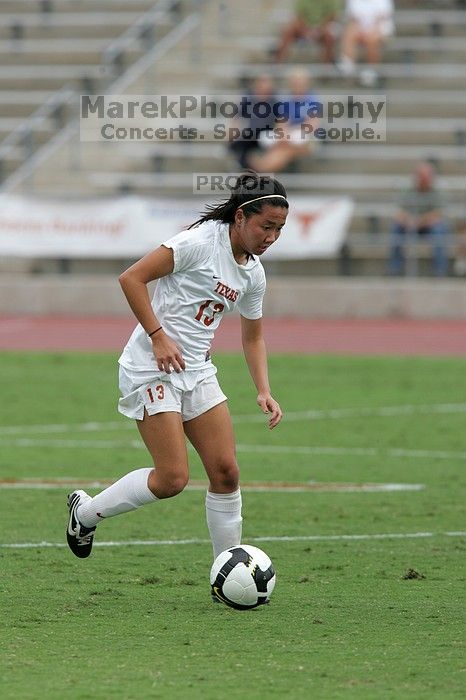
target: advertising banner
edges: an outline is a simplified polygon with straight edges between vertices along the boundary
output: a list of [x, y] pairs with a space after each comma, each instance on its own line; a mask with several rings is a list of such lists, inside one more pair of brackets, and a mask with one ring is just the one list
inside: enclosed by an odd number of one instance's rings
[[[140, 257], [194, 222], [209, 201], [199, 197], [188, 199], [125, 197], [115, 199], [77, 202], [51, 201], [3, 194], [0, 198], [0, 255], [4, 257], [61, 258], [89, 258], [128, 259]], [[289, 197], [290, 210], [285, 227], [279, 239], [263, 257], [268, 260], [285, 260], [317, 258], [331, 258], [337, 255], [345, 239], [353, 208], [353, 202], [347, 198], [318, 198], [301, 195]]]

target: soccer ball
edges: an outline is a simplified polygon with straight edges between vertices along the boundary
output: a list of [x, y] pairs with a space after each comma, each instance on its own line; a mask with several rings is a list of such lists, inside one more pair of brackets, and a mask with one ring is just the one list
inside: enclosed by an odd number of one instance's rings
[[238, 545], [224, 551], [216, 558], [211, 569], [210, 579], [212, 594], [218, 600], [233, 608], [243, 610], [251, 609], [263, 604], [268, 603], [275, 585], [276, 577], [274, 568], [270, 559], [261, 549], [250, 545]]

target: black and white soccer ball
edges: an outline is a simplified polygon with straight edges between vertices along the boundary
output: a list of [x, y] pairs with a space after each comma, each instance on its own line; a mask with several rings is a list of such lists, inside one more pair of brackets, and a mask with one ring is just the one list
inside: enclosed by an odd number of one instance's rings
[[276, 582], [276, 577], [273, 565], [268, 555], [259, 548], [249, 545], [238, 545], [224, 551], [216, 558], [211, 569], [210, 579], [212, 594], [218, 600], [233, 608], [243, 610], [251, 609], [263, 604], [268, 603]]

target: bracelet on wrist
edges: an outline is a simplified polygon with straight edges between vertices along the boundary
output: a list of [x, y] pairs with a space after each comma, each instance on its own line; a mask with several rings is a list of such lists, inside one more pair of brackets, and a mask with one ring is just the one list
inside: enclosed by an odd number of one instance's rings
[[159, 327], [150, 333], [148, 333], [148, 337], [150, 338], [151, 337], [160, 330], [162, 329], [162, 326]]

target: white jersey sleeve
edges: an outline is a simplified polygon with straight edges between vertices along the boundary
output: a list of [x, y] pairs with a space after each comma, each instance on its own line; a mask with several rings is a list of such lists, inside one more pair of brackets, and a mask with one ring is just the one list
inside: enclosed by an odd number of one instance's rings
[[165, 241], [162, 246], [173, 249], [174, 263], [174, 268], [173, 272], [177, 273], [195, 269], [202, 265], [210, 256], [212, 252], [212, 242], [210, 237], [205, 236], [205, 238], [199, 235], [200, 231], [185, 230]]
[[239, 311], [242, 316], [250, 320], [256, 320], [262, 317], [263, 313], [262, 311], [263, 301], [266, 289], [266, 279], [264, 269], [260, 263], [254, 270], [255, 274], [251, 284], [251, 288], [239, 299], [238, 306]]

